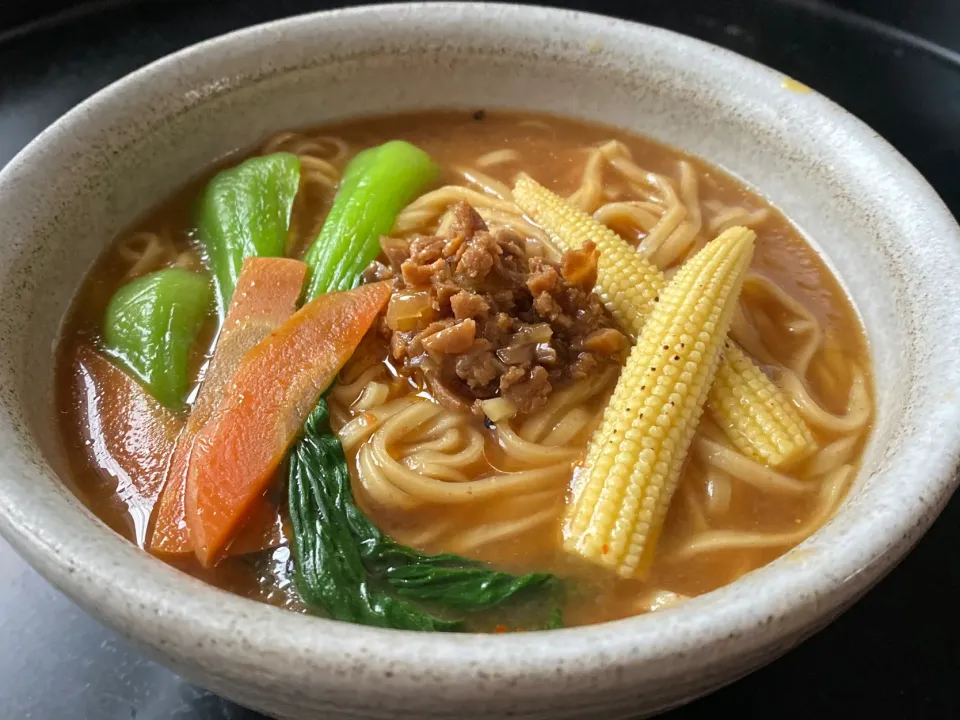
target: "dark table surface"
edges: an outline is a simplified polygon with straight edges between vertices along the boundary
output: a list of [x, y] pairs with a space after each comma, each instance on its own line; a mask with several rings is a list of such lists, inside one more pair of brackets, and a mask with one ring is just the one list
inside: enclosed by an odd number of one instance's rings
[[[845, 106], [881, 133], [918, 167], [960, 217], [960, 4], [957, 0], [834, 0], [674, 0], [615, 2], [559, 3], [670, 28], [735, 50], [797, 78]], [[960, 499], [956, 497], [913, 553], [871, 593], [827, 629], [770, 666], [709, 697], [664, 716], [674, 720], [711, 717], [735, 711], [746, 717], [849, 717], [960, 718], [960, 625], [954, 619], [960, 606]], [[92, 3], [35, 0], [0, 5], [0, 166], [65, 110], [103, 86], [147, 62], [189, 44], [242, 26], [339, 4], [298, 0], [165, 0]], [[0, 715], [4, 718], [67, 718], [163, 720], [240, 720], [259, 716], [181, 681], [83, 613], [30, 569], [0, 539]]]

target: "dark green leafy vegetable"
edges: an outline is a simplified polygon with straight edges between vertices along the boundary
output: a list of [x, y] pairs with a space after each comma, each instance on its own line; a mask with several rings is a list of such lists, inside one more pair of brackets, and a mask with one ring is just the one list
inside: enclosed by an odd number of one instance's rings
[[289, 503], [293, 530], [297, 589], [305, 603], [323, 610], [334, 619], [396, 629], [449, 631], [460, 628], [460, 623], [436, 617], [403, 600], [399, 600], [372, 585], [346, 515], [348, 507], [358, 513], [353, 503], [346, 461], [339, 441], [329, 430], [325, 400], [321, 401], [306, 425], [306, 434], [295, 449], [290, 461]]
[[548, 630], [555, 629], [563, 629], [563, 620], [562, 609], [558, 606], [553, 609], [549, 615], [546, 623], [544, 629]]
[[451, 608], [473, 611], [481, 610], [498, 605], [521, 591], [542, 586], [553, 581], [551, 575], [543, 573], [534, 573], [522, 576], [514, 576], [504, 573], [496, 573], [484, 568], [464, 566], [464, 558], [445, 554], [431, 558], [408, 558], [412, 564], [386, 567], [385, 577], [401, 596], [422, 601], [434, 601]]
[[142, 381], [159, 402], [171, 409], [181, 409], [189, 387], [188, 364], [190, 349], [209, 309], [210, 291], [208, 278], [176, 267], [158, 271], [139, 278], [120, 288], [109, 302], [105, 315], [103, 332], [108, 351], [133, 375]]
[[554, 576], [540, 572], [517, 576], [486, 568], [481, 564], [453, 554], [428, 555], [394, 542], [373, 525], [354, 502], [347, 465], [340, 443], [330, 430], [326, 402], [322, 400], [306, 424], [305, 434], [290, 460], [290, 508], [294, 534], [295, 565], [298, 588], [306, 603], [318, 607], [337, 619], [394, 628], [424, 630], [462, 630], [462, 623], [435, 617], [408, 601], [424, 601], [433, 607], [464, 612], [476, 612], [499, 606], [525, 592], [553, 593], [557, 584]]
[[418, 148], [404, 141], [390, 141], [378, 147], [368, 149], [355, 157], [347, 167], [329, 214], [317, 239], [303, 258], [312, 271], [305, 295], [308, 300], [326, 292], [351, 289], [357, 284], [359, 276], [380, 252], [379, 237], [390, 232], [398, 214], [426, 185], [437, 178], [439, 170], [431, 157]]
[[386, 580], [400, 596], [415, 600], [435, 602], [447, 608], [475, 612], [502, 604], [521, 592], [545, 587], [554, 583], [554, 577], [546, 573], [532, 573], [521, 576], [490, 570], [481, 564], [451, 553], [428, 555], [416, 550], [396, 543], [374, 526], [353, 502], [351, 497], [350, 510], [347, 514], [352, 534], [360, 544], [361, 554], [373, 574]]
[[298, 156], [288, 153], [277, 153], [251, 158], [234, 167], [217, 174], [206, 187], [200, 203], [198, 225], [200, 239], [204, 247], [215, 280], [219, 310], [222, 317], [228, 307], [245, 258], [258, 256], [282, 257], [285, 253], [291, 210], [299, 186], [300, 162]]

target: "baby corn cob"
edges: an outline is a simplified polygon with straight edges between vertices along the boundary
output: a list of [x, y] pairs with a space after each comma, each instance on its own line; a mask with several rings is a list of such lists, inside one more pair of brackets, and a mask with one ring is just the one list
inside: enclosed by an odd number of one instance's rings
[[[653, 298], [659, 294], [665, 282], [661, 272], [614, 232], [522, 173], [515, 182], [514, 197], [516, 204], [546, 231], [563, 250], [579, 249], [588, 240], [594, 241], [600, 253], [597, 290], [606, 307], [626, 331], [636, 336], [640, 335]], [[774, 467], [793, 461], [807, 454], [814, 447], [814, 439], [795, 406], [759, 368], [730, 340], [713, 389], [708, 398], [707, 406], [715, 420], [739, 450], [753, 459]]]
[[728, 339], [723, 351], [723, 357], [708, 397], [707, 406], [713, 418], [740, 452], [756, 461], [776, 467], [803, 457], [814, 448], [815, 440], [796, 407], [753, 362], [736, 343]]
[[714, 377], [742, 284], [752, 257], [755, 233], [739, 226], [723, 233], [682, 267], [660, 295], [624, 367], [600, 427], [592, 437], [584, 467], [585, 479], [572, 505], [563, 541], [566, 549], [596, 563], [608, 566], [624, 577], [642, 575], [649, 566], [659, 534]]

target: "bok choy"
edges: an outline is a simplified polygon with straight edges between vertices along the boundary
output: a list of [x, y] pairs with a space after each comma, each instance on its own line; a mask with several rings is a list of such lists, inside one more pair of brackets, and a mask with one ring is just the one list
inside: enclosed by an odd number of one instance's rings
[[[451, 631], [464, 629], [464, 621], [456, 614], [480, 612], [525, 597], [548, 599], [560, 590], [558, 581], [548, 573], [532, 573], [519, 576], [493, 570], [480, 563], [452, 554], [429, 555], [396, 543], [378, 529], [356, 505], [350, 485], [348, 467], [340, 442], [330, 429], [327, 402], [322, 399], [306, 423], [305, 433], [290, 459], [289, 503], [294, 535], [295, 578], [300, 595], [308, 605], [336, 619], [398, 629]], [[545, 621], [546, 627], [559, 627], [556, 608]], [[432, 614], [411, 601], [423, 602], [444, 617]]]
[[298, 156], [288, 153], [275, 153], [270, 155], [251, 158], [234, 167], [218, 173], [207, 186], [200, 201], [198, 224], [199, 236], [216, 284], [218, 306], [221, 317], [226, 313], [245, 259], [249, 257], [282, 257], [285, 253], [290, 217], [300, 178], [300, 162]]
[[330, 212], [316, 240], [303, 258], [311, 270], [306, 295], [308, 300], [326, 292], [350, 289], [356, 285], [363, 271], [380, 253], [379, 236], [390, 232], [399, 213], [425, 186], [437, 178], [440, 170], [430, 156], [412, 144], [397, 140], [361, 152], [347, 166]]
[[103, 326], [104, 337], [108, 352], [129, 372], [144, 384], [153, 396], [167, 408], [178, 410], [182, 408], [189, 386], [188, 364], [190, 351], [206, 316], [210, 302], [209, 282], [204, 276], [178, 268], [169, 268], [145, 275], [119, 288], [107, 306]]

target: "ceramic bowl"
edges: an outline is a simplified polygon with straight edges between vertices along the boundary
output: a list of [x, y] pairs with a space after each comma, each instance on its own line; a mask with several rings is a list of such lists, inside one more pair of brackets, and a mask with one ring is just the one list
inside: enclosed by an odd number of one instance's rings
[[[194, 46], [137, 71], [90, 98], [49, 128], [0, 174], [0, 531], [32, 565], [92, 614], [189, 679], [249, 706], [283, 718], [612, 717], [652, 713], [709, 691], [778, 656], [835, 617], [897, 563], [933, 521], [957, 484], [960, 420], [960, 300], [960, 231], [923, 177], [874, 132], [819, 94], [800, 92], [780, 74], [726, 51], [667, 31], [585, 14], [507, 5], [408, 4], [319, 13], [248, 29]], [[862, 316], [871, 344], [878, 397], [876, 424], [857, 484], [835, 518], [798, 548], [729, 586], [659, 613], [591, 627], [502, 636], [416, 634], [362, 627], [297, 615], [218, 591], [145, 555], [101, 524], [71, 493], [52, 400], [52, 351], [64, 313], [85, 271], [112, 237], [165, 195], [234, 148], [245, 147], [272, 131], [369, 113], [450, 106], [540, 110], [608, 123], [648, 135], [707, 158], [754, 186], [794, 220], [842, 281]]]

